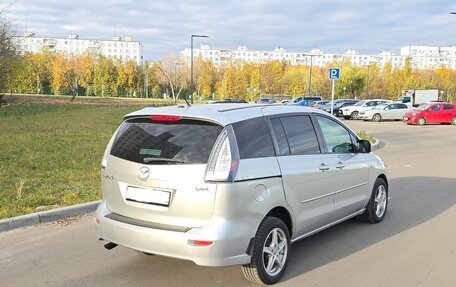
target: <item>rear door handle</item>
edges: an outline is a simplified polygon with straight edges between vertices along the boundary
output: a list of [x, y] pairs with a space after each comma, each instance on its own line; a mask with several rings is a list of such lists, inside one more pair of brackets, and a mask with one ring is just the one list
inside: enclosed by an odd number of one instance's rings
[[330, 167], [323, 163], [322, 162], [319, 168], [320, 170], [324, 172], [330, 169]]
[[336, 166], [336, 168], [341, 170], [346, 166], [340, 161], [339, 161]]

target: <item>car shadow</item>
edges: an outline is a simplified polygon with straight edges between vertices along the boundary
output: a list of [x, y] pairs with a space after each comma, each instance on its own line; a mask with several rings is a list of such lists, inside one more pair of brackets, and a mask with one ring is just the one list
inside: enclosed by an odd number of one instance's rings
[[[286, 272], [277, 285], [289, 285], [294, 278], [330, 263], [347, 257], [377, 243], [401, 233], [436, 217], [456, 204], [455, 179], [449, 178], [425, 177], [405, 177], [390, 180], [390, 202], [386, 216], [383, 222], [378, 224], [372, 224], [351, 220], [344, 222], [305, 239], [299, 241], [291, 246], [290, 259]], [[243, 275], [240, 266], [218, 267], [219, 268], [198, 266], [192, 262], [159, 256], [147, 256], [123, 247], [119, 247], [109, 251], [104, 250], [101, 246], [107, 242], [97, 242], [97, 254], [110, 263], [100, 270], [98, 269], [84, 275], [86, 282], [92, 282], [94, 286], [114, 286], [112, 282], [117, 282], [118, 285], [141, 286], [259, 286], [246, 280]], [[78, 281], [68, 280], [65, 285], [71, 286], [78, 285]]]
[[370, 224], [353, 219], [340, 224], [293, 244], [288, 266], [281, 283], [334, 261], [341, 259], [397, 234], [405, 231], [432, 219], [451, 207], [456, 203], [456, 196], [455, 187], [456, 179], [448, 178], [424, 177], [407, 177], [390, 180], [390, 203], [384, 221], [378, 224]]

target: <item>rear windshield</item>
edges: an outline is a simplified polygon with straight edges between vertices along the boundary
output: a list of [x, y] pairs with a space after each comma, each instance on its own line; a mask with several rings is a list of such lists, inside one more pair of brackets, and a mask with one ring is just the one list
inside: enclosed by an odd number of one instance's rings
[[203, 164], [207, 163], [210, 153], [215, 142], [223, 127], [212, 123], [193, 120], [180, 120], [176, 122], [154, 122], [146, 118], [128, 120], [122, 123], [111, 150], [111, 155], [127, 160], [139, 163], [148, 164]]

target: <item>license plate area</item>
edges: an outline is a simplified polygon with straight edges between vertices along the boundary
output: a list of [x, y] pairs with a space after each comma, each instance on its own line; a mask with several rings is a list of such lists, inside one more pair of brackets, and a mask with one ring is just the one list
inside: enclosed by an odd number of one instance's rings
[[128, 186], [126, 193], [126, 200], [128, 201], [141, 203], [161, 206], [168, 207], [170, 202], [171, 195], [171, 191], [167, 190], [158, 189], [152, 188], [141, 188]]
[[402, 118], [405, 120], [409, 120], [409, 118], [407, 117]]

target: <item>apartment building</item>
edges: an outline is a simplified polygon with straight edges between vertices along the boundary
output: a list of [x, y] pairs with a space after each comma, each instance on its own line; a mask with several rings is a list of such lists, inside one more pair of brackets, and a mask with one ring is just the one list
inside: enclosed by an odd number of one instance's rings
[[[257, 63], [263, 64], [273, 60], [285, 61], [291, 65], [304, 65], [325, 66], [337, 61], [343, 61], [348, 59], [354, 66], [366, 66], [375, 64], [382, 68], [387, 62], [391, 62], [393, 68], [400, 68], [404, 66], [406, 58], [410, 57], [413, 69], [435, 69], [443, 65], [452, 69], [456, 69], [456, 47], [444, 47], [412, 46], [402, 47], [400, 56], [390, 51], [386, 51], [376, 54], [364, 54], [352, 49], [348, 50], [343, 53], [326, 53], [319, 49], [312, 49], [307, 52], [288, 52], [284, 48], [279, 47], [271, 51], [252, 51], [244, 46], [240, 46], [236, 50], [220, 49], [212, 49], [207, 45], [203, 45], [198, 49], [193, 49], [193, 53], [194, 59], [201, 57], [205, 60], [209, 60], [219, 67], [240, 62]], [[181, 56], [189, 62], [190, 61], [191, 49], [187, 48], [181, 51]]]
[[123, 36], [123, 40], [121, 36], [114, 36], [109, 40], [82, 39], [81, 40], [77, 34], [70, 34], [67, 38], [51, 37], [39, 37], [31, 32], [27, 32], [22, 36], [17, 36], [13, 38], [17, 49], [22, 52], [38, 53], [44, 51], [59, 52], [72, 55], [81, 55], [85, 53], [90, 53], [118, 59], [122, 61], [134, 60], [140, 65], [143, 61], [143, 49], [142, 44], [138, 41], [133, 41], [131, 36]]
[[451, 69], [456, 69], [456, 46], [449, 46], [445, 47], [435, 46], [406, 46], [401, 48], [401, 55], [405, 57], [410, 57], [413, 68], [430, 69], [434, 69], [439, 67], [444, 66]]

